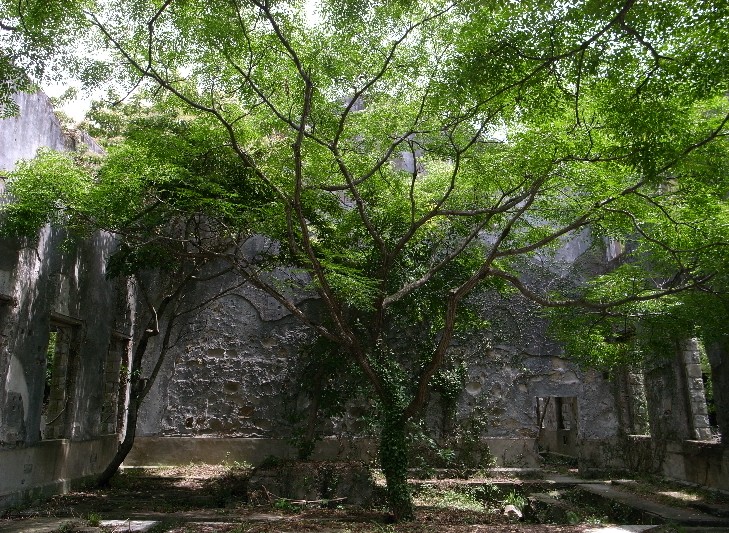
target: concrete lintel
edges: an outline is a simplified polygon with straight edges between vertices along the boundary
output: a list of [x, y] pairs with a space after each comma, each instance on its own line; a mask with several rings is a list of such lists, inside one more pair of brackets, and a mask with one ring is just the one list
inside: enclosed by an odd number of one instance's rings
[[57, 322], [64, 325], [73, 326], [84, 326], [84, 321], [77, 318], [60, 313], [51, 310], [50, 315], [52, 321]]

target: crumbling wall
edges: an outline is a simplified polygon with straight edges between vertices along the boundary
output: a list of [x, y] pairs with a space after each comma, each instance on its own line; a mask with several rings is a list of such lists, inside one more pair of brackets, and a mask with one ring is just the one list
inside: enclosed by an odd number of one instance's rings
[[[176, 341], [165, 356], [165, 362], [157, 380], [140, 409], [139, 435], [248, 437], [253, 438], [288, 437], [291, 422], [288, 418], [296, 376], [292, 374], [297, 347], [308, 337], [308, 330], [287, 311], [252, 287], [244, 287], [218, 299], [185, 320], [176, 335]], [[233, 280], [229, 278], [201, 290], [205, 292], [216, 290]], [[203, 298], [199, 291], [189, 298], [192, 302]]]
[[[276, 302], [255, 289], [245, 287], [212, 303], [185, 322], [159, 376], [140, 412], [139, 439], [128, 461], [132, 465], [155, 460], [151, 448], [160, 446], [160, 436], [177, 437], [190, 447], [189, 437], [218, 437], [221, 445], [229, 446], [229, 438], [262, 439], [259, 445], [272, 448], [269, 439], [290, 439], [303, 427], [310, 408], [308, 397], [299, 393], [298, 348], [311, 337], [307, 329]], [[492, 329], [454, 341], [447, 358], [467, 363], [467, 377], [453, 413], [447, 411], [434, 393], [426, 411], [426, 422], [436, 439], [447, 439], [457, 425], [477, 421], [483, 429], [479, 434], [500, 463], [533, 466], [539, 463], [536, 443], [540, 434], [537, 398], [574, 398], [575, 420], [569, 429], [560, 428], [559, 441], [568, 440], [572, 451], [579, 454], [580, 446], [618, 435], [618, 421], [612, 384], [599, 372], [582, 369], [564, 358], [561, 347], [547, 337], [546, 324], [532, 304], [517, 296], [504, 299], [494, 294], [474, 294], [474, 302], [493, 325]], [[547, 278], [552, 285], [577, 282], [605, 264], [602, 246], [596, 246], [585, 232], [566, 242], [554, 257], [544, 258], [544, 265], [530, 266], [534, 279]], [[363, 407], [352, 401], [343, 416], [318, 422], [317, 432], [329, 437], [368, 436], [366, 424], [362, 424]], [[221, 279], [188, 296], [191, 301], [201, 300], [211, 291], [219, 291], [232, 281]], [[208, 440], [198, 446], [211, 456], [220, 457]], [[245, 459], [264, 456], [254, 453]], [[557, 428], [552, 439], [557, 442]]]
[[[120, 397], [123, 381], [121, 375], [105, 376], [109, 361], [108, 352], [113, 339], [126, 343], [130, 342], [133, 323], [133, 295], [125, 284], [112, 283], [106, 279], [106, 260], [116, 245], [110, 235], [99, 232], [84, 242], [71, 240], [63, 229], [46, 226], [34, 239], [0, 239], [0, 399], [0, 508], [14, 504], [26, 497], [67, 489], [71, 480], [103, 470], [115, 450], [117, 425], [103, 421], [104, 403]], [[0, 170], [12, 170], [19, 158], [31, 158], [42, 147], [63, 150], [75, 148], [81, 138], [94, 149], [99, 149], [89, 137], [66, 135], [55, 116], [48, 98], [43, 93], [14, 95], [21, 114], [0, 121]]]
[[699, 348], [696, 339], [676, 341], [675, 352], [655, 359], [651, 367], [646, 373], [646, 389], [648, 400], [651, 434], [657, 439], [671, 441], [694, 440], [707, 440], [711, 437], [699, 359]]
[[[668, 477], [725, 490], [729, 489], [729, 449], [724, 438], [721, 443], [713, 438], [707, 415], [707, 407], [700, 363], [700, 348], [696, 339], [676, 340], [675, 351], [656, 358], [651, 368], [646, 372], [646, 382], [654, 463], [652, 468]], [[716, 407], [722, 436], [726, 422], [726, 383], [723, 368], [725, 354], [720, 342], [709, 345], [708, 353], [712, 367]]]
[[55, 115], [53, 107], [48, 97], [41, 92], [31, 93], [21, 93], [12, 96], [13, 101], [18, 105], [20, 112], [15, 116], [0, 120], [0, 171], [11, 171], [20, 160], [31, 159], [35, 156], [39, 148], [45, 148], [61, 151], [70, 151], [75, 150], [83, 144], [93, 151], [100, 152], [101, 148], [95, 140], [83, 131], [66, 132]]
[[721, 436], [721, 442], [726, 445], [729, 445], [729, 344], [725, 341], [715, 341], [710, 343], [707, 348], [707, 352], [711, 367], [714, 398], [717, 421]]
[[[311, 337], [308, 329], [279, 303], [232, 273], [217, 274], [226, 270], [225, 265], [214, 264], [202, 276], [208, 280], [194, 284], [186, 291], [184, 301], [179, 307], [171, 342], [167, 351], [160, 353], [161, 336], [153, 339], [152, 355], [146, 362], [144, 377], [148, 376], [161, 354], [164, 358], [161, 371], [140, 408], [138, 436], [289, 438], [296, 399], [295, 360], [299, 347]], [[242, 251], [252, 258], [273, 246], [269, 239], [258, 236], [248, 240]], [[299, 275], [287, 269], [279, 268], [270, 274], [283, 286], [287, 285], [287, 279]], [[312, 293], [299, 291], [290, 295], [305, 308], [314, 301]]]

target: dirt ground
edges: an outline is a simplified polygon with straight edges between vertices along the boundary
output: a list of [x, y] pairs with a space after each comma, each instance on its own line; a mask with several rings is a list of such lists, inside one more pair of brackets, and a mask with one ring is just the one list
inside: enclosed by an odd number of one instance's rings
[[[33, 506], [9, 511], [0, 519], [0, 531], [23, 531], [24, 521], [46, 517], [62, 519], [54, 529], [44, 529], [63, 533], [104, 531], [120, 533], [131, 529], [122, 525], [102, 527], [105, 520], [139, 520], [156, 521], [151, 533], [208, 533], [217, 532], [238, 533], [305, 532], [393, 533], [397, 532], [452, 533], [581, 533], [598, 530], [611, 524], [606, 518], [589, 520], [571, 524], [549, 524], [525, 523], [512, 513], [505, 513], [505, 504], [485, 504], [445, 483], [442, 489], [437, 485], [415, 492], [416, 518], [413, 522], [392, 524], [383, 505], [375, 504], [371, 509], [362, 509], [339, 502], [300, 502], [272, 497], [268, 501], [246, 502], [248, 472], [229, 467], [192, 465], [187, 467], [127, 471], [117, 475], [111, 487], [103, 490], [79, 490]], [[664, 527], [661, 531], [673, 531]]]

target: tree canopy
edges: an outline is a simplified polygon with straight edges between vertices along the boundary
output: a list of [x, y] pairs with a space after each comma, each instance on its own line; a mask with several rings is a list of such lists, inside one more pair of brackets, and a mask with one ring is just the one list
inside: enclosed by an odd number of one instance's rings
[[73, 69], [88, 81], [94, 78], [98, 79], [98, 74], [92, 75], [88, 63], [84, 62], [85, 73], [75, 69], [81, 67], [81, 63], [74, 55], [76, 40], [80, 38], [81, 31], [85, 24], [83, 12], [84, 3], [79, 1], [53, 0], [0, 0], [0, 119], [14, 115], [18, 111], [17, 106], [11, 97], [17, 91], [33, 91], [36, 83], [47, 80], [60, 78], [61, 73]]
[[[84, 173], [62, 156], [50, 155], [17, 171], [12, 187], [17, 201], [8, 210], [23, 214], [24, 202], [43, 202], [45, 197], [29, 195], [31, 179], [59, 179], [42, 216], [20, 218], [37, 225], [61, 204], [87, 221], [118, 232], [136, 253], [164, 244], [171, 256], [215, 255], [296, 315], [356, 365], [380, 404], [381, 456], [393, 512], [400, 519], [413, 514], [405, 481], [404, 422], [417, 416], [457, 330], [483, 326], [489, 311], [467, 305], [475, 289], [521, 296], [541, 307], [568, 310], [577, 321], [597, 316], [591, 330], [606, 347], [623, 324], [689, 307], [688, 298], [722, 298], [727, 251], [727, 123], [729, 119], [729, 3], [625, 0], [548, 3], [537, 1], [334, 1], [322, 3], [318, 21], [305, 16], [302, 2], [265, 0], [101, 1], [83, 6], [84, 19], [109, 58], [94, 58], [108, 64], [84, 72], [116, 72], [120, 94], [135, 93], [147, 123], [114, 119], [114, 112], [97, 116], [97, 127], [118, 125], [121, 138], [98, 169]], [[534, 265], [554, 260], [562, 245], [579, 235], [588, 238], [597, 250], [616, 240], [626, 245], [617, 263], [589, 278], [545, 283], [549, 270], [533, 275]], [[306, 273], [289, 281], [317, 294], [324, 311], [322, 321], [305, 313], [282, 284], [265, 274], [267, 264], [285, 264]], [[259, 233], [280, 244], [255, 264], [224, 244], [239, 243]], [[194, 215], [214, 241], [167, 232], [171, 213], [176, 221]], [[419, 331], [409, 350], [396, 345], [397, 338]]]

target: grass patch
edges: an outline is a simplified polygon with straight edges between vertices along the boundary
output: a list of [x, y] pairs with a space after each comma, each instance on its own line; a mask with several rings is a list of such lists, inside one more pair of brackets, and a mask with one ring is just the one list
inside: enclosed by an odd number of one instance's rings
[[457, 489], [444, 487], [428, 486], [420, 487], [414, 494], [414, 503], [418, 505], [439, 508], [446, 508], [459, 510], [484, 512], [488, 510], [477, 490], [471, 487], [465, 487]]

